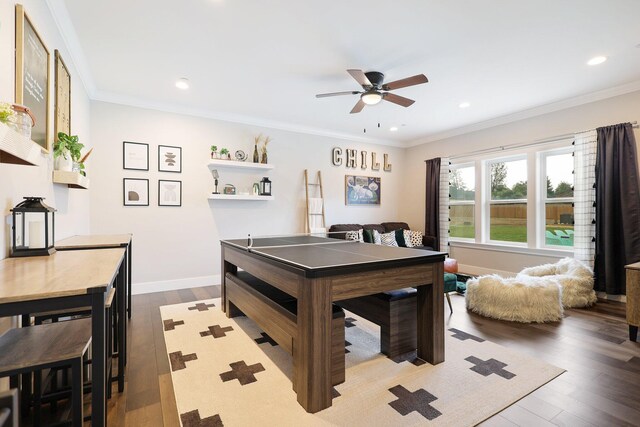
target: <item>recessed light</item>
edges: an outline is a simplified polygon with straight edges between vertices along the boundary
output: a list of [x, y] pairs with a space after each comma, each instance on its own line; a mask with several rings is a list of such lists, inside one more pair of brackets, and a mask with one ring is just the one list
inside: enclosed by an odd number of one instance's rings
[[605, 56], [597, 56], [592, 58], [586, 63], [591, 66], [598, 65], [604, 63], [607, 59], [607, 57]]
[[180, 78], [180, 79], [176, 81], [175, 86], [180, 89], [185, 90], [189, 88], [189, 83], [188, 79], [184, 78]]
[[398, 127], [394, 126], [392, 128], [391, 126], [389, 130], [392, 132], [394, 132], [398, 130]]
[[462, 109], [470, 107], [471, 104], [468, 102], [463, 102], [459, 104], [459, 108], [463, 108]]

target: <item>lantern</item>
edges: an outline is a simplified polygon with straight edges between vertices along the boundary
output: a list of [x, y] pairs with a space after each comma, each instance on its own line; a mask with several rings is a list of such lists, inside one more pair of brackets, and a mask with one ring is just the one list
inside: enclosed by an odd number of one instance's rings
[[54, 215], [55, 209], [48, 206], [42, 202], [44, 199], [40, 197], [24, 197], [24, 201], [20, 203], [11, 210], [13, 222], [12, 243], [12, 257], [50, 255], [55, 252], [54, 243], [54, 230], [55, 226]]
[[263, 177], [263, 178], [260, 182], [260, 195], [265, 196], [271, 196], [271, 181], [267, 178], [269, 177]]

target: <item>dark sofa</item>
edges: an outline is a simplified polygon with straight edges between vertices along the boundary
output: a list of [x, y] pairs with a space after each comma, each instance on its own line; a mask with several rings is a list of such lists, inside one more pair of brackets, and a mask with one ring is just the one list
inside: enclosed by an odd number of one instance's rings
[[[380, 233], [386, 233], [400, 229], [408, 230], [410, 229], [407, 223], [403, 222], [384, 222], [379, 224], [337, 224], [333, 225], [329, 228], [329, 232], [336, 233], [331, 235], [331, 237], [344, 239], [347, 231], [356, 231], [360, 229], [367, 229], [376, 230]], [[423, 236], [423, 247], [419, 247], [422, 249], [433, 250], [435, 243], [435, 238], [431, 236]]]

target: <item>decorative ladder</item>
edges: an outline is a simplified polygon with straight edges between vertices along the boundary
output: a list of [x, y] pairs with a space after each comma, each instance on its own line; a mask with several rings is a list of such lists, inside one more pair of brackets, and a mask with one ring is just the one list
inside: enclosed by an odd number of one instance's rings
[[[326, 231], [324, 198], [321, 174], [320, 170], [317, 173], [317, 180], [314, 184], [309, 182], [309, 176], [308, 171], [306, 168], [304, 172], [306, 201], [306, 231], [309, 233], [314, 232], [318, 232], [320, 228], [324, 231]], [[317, 195], [319, 188], [319, 198], [315, 197], [310, 197], [309, 187], [315, 188], [314, 195]], [[312, 218], [320, 217], [321, 221], [321, 227], [319, 227], [317, 221]], [[317, 209], [319, 204], [322, 209]]]

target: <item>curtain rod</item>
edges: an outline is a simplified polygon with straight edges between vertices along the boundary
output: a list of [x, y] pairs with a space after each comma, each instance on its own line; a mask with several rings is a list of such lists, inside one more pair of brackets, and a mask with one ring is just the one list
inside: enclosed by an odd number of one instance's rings
[[[542, 139], [527, 143], [519, 143], [484, 149], [474, 151], [449, 157], [449, 159], [454, 159], [468, 157], [474, 155], [491, 153], [520, 148], [524, 148], [532, 146], [548, 144], [557, 142], [561, 140], [574, 137], [576, 133], [580, 133], [595, 130], [594, 128], [589, 130], [564, 134]], [[634, 129], [638, 129], [637, 120], [630, 123]]]

